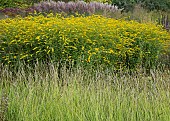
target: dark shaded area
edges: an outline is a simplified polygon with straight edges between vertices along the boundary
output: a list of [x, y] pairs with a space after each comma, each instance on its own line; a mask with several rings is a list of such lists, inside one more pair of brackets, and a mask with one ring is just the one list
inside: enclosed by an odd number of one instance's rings
[[129, 11], [133, 11], [134, 8], [136, 4], [141, 4], [141, 6], [150, 11], [154, 10], [169, 11], [170, 11], [170, 1], [168, 0], [112, 0], [112, 4], [116, 5], [120, 8], [121, 8], [125, 9], [123, 10], [127, 12]]

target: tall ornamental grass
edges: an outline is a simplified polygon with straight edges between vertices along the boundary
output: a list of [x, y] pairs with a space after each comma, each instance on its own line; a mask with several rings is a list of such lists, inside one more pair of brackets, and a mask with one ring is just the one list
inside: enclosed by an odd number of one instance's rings
[[87, 16], [89, 15], [96, 14], [107, 16], [113, 16], [116, 12], [120, 12], [122, 10], [117, 8], [119, 7], [113, 5], [100, 3], [101, 2], [93, 2], [87, 3], [83, 1], [79, 1], [73, 2], [74, 1], [66, 2], [60, 1], [56, 2], [52, 1], [43, 1], [41, 2], [36, 4], [30, 7], [26, 8], [5, 8], [1, 10], [0, 11], [9, 16], [9, 17], [13, 17], [17, 15], [20, 15], [24, 17], [29, 15], [31, 14], [35, 15], [35, 11], [36, 12], [40, 14], [46, 15], [51, 12], [55, 14], [58, 13], [62, 13], [62, 14], [67, 16], [71, 15], [84, 14]]
[[63, 78], [65, 83], [62, 87], [58, 82], [61, 80], [57, 77], [58, 72], [57, 68], [53, 65], [49, 65], [47, 69], [45, 66], [39, 67], [37, 65], [34, 71], [25, 70], [24, 68], [20, 68], [17, 73], [15, 77], [11, 75], [12, 72], [6, 68], [3, 69], [0, 77], [0, 90], [1, 102], [2, 102], [0, 115], [2, 116], [3, 120], [12, 121], [51, 121], [49, 120], [58, 121], [102, 121], [148, 121], [170, 121], [170, 109], [169, 105], [170, 101], [170, 71], [158, 71], [152, 70], [150, 75], [140, 72], [136, 72], [130, 75], [127, 73], [120, 73], [120, 75], [109, 70], [98, 70], [91, 73], [81, 67], [78, 68], [70, 72], [64, 71], [63, 74]]
[[50, 14], [46, 17], [41, 15], [34, 17], [30, 16], [25, 18], [20, 18], [8, 19], [0, 20], [0, 63], [3, 65], [17, 65], [18, 61], [23, 61], [29, 64], [33, 63], [36, 61], [43, 61], [47, 62], [51, 61], [59, 63], [66, 62], [73, 62], [76, 64], [82, 64], [84, 67], [89, 65], [95, 67], [98, 65], [103, 65], [107, 67], [113, 66], [118, 69], [123, 68], [128, 68], [132, 69], [140, 66], [148, 68], [156, 67], [159, 62], [163, 62], [163, 58], [159, 57], [164, 57], [169, 54], [170, 46], [170, 34], [159, 26], [150, 23], [146, 24], [142, 24], [134, 21], [116, 20], [111, 18], [107, 18], [100, 16], [94, 16], [96, 15], [85, 17], [81, 16], [77, 17], [70, 17], [64, 18], [57, 14], [56, 16]]

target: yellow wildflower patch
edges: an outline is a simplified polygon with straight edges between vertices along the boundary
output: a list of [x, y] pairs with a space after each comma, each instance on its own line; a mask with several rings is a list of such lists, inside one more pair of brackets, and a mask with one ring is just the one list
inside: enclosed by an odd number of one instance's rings
[[39, 16], [29, 16], [25, 18], [4, 19], [0, 20], [0, 27], [2, 31], [0, 31], [0, 40], [2, 41], [0, 44], [0, 61], [5, 64], [17, 62], [14, 59], [18, 58], [25, 61], [29, 61], [33, 60], [37, 58], [40, 60], [48, 60], [47, 58], [49, 57], [57, 62], [61, 60], [66, 60], [68, 59], [80, 62], [86, 62], [92, 65], [95, 64], [100, 64], [113, 65], [118, 64], [114, 67], [120, 67], [119, 63], [127, 67], [133, 68], [139, 64], [142, 64], [146, 66], [150, 66], [155, 65], [161, 54], [165, 53], [165, 54], [169, 53], [170, 38], [170, 34], [161, 28], [153, 24], [143, 24], [133, 21], [131, 22], [123, 20], [117, 20], [96, 15], [84, 17], [85, 16], [63, 18], [59, 15], [55, 16], [51, 14], [46, 17], [41, 15]]

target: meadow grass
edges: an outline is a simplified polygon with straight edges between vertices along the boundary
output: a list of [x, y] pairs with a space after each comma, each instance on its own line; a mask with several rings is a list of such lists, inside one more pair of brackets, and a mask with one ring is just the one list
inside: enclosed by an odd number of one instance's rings
[[15, 74], [7, 68], [3, 68], [0, 75], [1, 85], [0, 84], [1, 107], [1, 120], [14, 121], [170, 121], [170, 110], [169, 106], [170, 100], [170, 70], [150, 70], [149, 75], [142, 69], [132, 73], [126, 72], [115, 72], [110, 70], [99, 68], [96, 70], [85, 70], [81, 67], [79, 67], [69, 70], [65, 67], [61, 68], [62, 75], [58, 79], [58, 68], [52, 64], [47, 67], [45, 66], [37, 66], [33, 69], [35, 70], [20, 68]]

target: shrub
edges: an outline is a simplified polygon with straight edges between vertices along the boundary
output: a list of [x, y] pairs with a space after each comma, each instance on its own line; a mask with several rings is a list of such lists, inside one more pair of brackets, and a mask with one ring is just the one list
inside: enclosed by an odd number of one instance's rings
[[142, 0], [144, 1], [140, 0], [143, 2], [143, 7], [144, 7], [150, 10], [159, 10], [166, 11], [170, 10], [170, 1], [168, 0]]
[[[21, 8], [25, 7], [23, 8], [30, 6], [31, 5], [35, 5], [33, 4], [38, 3], [42, 1], [46, 1], [44, 0], [0, 0], [0, 9], [7, 8]], [[50, 0], [45, 0], [48, 1]]]
[[72, 17], [64, 18], [57, 14], [56, 17], [50, 14], [46, 17], [42, 16], [42, 15], [34, 17], [30, 16], [25, 18], [5, 19], [0, 21], [0, 62], [5, 65], [15, 65], [19, 61], [24, 61], [27, 63], [34, 63], [37, 59], [40, 61], [47, 61], [51, 60], [55, 62], [59, 62], [72, 61], [78, 64], [82, 64], [85, 66], [89, 65], [94, 67], [99, 64], [106, 66], [113, 66], [118, 69], [121, 68], [134, 68], [140, 65], [144, 67], [155, 67], [159, 58], [163, 53], [168, 52], [169, 45], [170, 39], [170, 34], [162, 29], [161, 27], [157, 27], [152, 24], [142, 24], [132, 21], [117, 20], [94, 15], [86, 17], [81, 16], [77, 17]]
[[0, 8], [10, 8], [23, 7], [27, 7], [27, 6], [31, 4], [26, 1], [30, 1], [28, 0], [0, 0]]
[[136, 4], [141, 4], [143, 7], [148, 9], [149, 10], [159, 10], [166, 11], [170, 10], [170, 1], [168, 0], [111, 0], [112, 2], [112, 4], [116, 5], [120, 8], [124, 8], [125, 11], [133, 11], [133, 7], [134, 8]]

